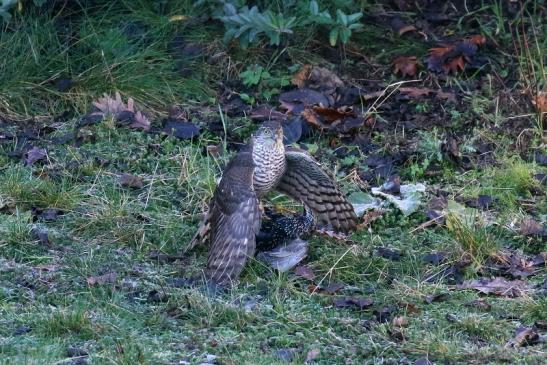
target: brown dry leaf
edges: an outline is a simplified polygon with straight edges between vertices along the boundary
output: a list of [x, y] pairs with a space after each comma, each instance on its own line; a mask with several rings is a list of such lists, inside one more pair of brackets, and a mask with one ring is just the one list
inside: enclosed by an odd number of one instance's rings
[[520, 229], [520, 233], [524, 236], [532, 236], [541, 234], [543, 232], [543, 228], [542, 225], [533, 219], [529, 218], [531, 219], [524, 219], [521, 223]]
[[291, 80], [291, 83], [299, 88], [303, 88], [306, 84], [306, 82], [310, 74], [311, 70], [313, 66], [309, 64], [306, 64], [301, 67], [299, 71], [294, 74]]
[[144, 114], [140, 111], [136, 111], [133, 98], [129, 97], [126, 105], [123, 101], [120, 93], [116, 92], [114, 98], [107, 94], [92, 103], [96, 110], [89, 115], [99, 115], [103, 116], [111, 115], [117, 119], [130, 120], [129, 127], [136, 129], [146, 130], [150, 130], [150, 122]]
[[299, 265], [301, 266], [297, 266], [294, 270], [294, 273], [298, 276], [302, 277], [311, 281], [313, 281], [316, 276], [312, 269], [311, 269], [306, 265]]
[[325, 68], [306, 64], [292, 78], [291, 82], [299, 88], [307, 87], [312, 89], [329, 90], [335, 89], [339, 87], [343, 87], [344, 85], [343, 81], [333, 72]]
[[416, 98], [427, 95], [434, 92], [435, 91], [429, 88], [411, 87], [402, 87], [398, 89], [400, 92], [405, 94], [412, 98]]
[[366, 227], [367, 226], [368, 226], [373, 222], [382, 216], [384, 212], [382, 211], [374, 210], [370, 210], [365, 214], [364, 214], [362, 222], [362, 226]]
[[134, 175], [127, 173], [123, 173], [120, 177], [120, 184], [124, 187], [128, 187], [132, 188], [141, 189], [144, 185], [142, 177], [135, 175]]
[[455, 94], [451, 92], [447, 92], [440, 90], [439, 89], [436, 93], [437, 98], [441, 99], [442, 100], [447, 100], [455, 103], [457, 100], [456, 101], [456, 96]]
[[479, 309], [487, 311], [489, 311], [491, 310], [491, 306], [485, 299], [479, 298], [465, 304], [466, 307], [470, 307]]
[[47, 155], [47, 152], [45, 148], [34, 147], [28, 151], [25, 155], [25, 164], [28, 166], [32, 165], [38, 161], [45, 159]]
[[398, 32], [399, 36], [405, 35], [404, 34], [409, 32], [416, 31], [416, 27], [412, 25], [406, 25], [398, 30]]
[[308, 285], [308, 291], [313, 294], [314, 293], [318, 293], [323, 294], [332, 295], [336, 293], [345, 287], [346, 285], [342, 283], [341, 283], [334, 282], [329, 284], [329, 285], [325, 287], [318, 285], [312, 284]]
[[316, 348], [314, 348], [307, 352], [305, 363], [308, 363], [314, 361], [320, 354], [320, 349]]
[[146, 131], [150, 129], [151, 123], [149, 119], [141, 112], [140, 111], [134, 114], [133, 122], [129, 125], [130, 128], [139, 129]]
[[547, 113], [547, 91], [542, 91], [537, 94], [535, 98], [534, 103], [537, 109], [540, 113]]
[[92, 276], [87, 278], [87, 284], [91, 286], [96, 285], [101, 285], [109, 283], [115, 283], [117, 279], [117, 273], [113, 272], [108, 272], [108, 273], [98, 276]]
[[470, 61], [477, 51], [478, 47], [482, 46], [486, 44], [486, 38], [481, 35], [473, 35], [462, 40], [451, 44], [442, 44], [438, 47], [431, 48], [428, 52], [427, 63], [428, 69], [436, 72], [453, 73], [464, 70], [465, 68], [466, 61]]
[[343, 119], [347, 117], [356, 117], [351, 107], [329, 108], [316, 106], [313, 107], [313, 111], [322, 118], [324, 122], [332, 123]]
[[392, 323], [394, 327], [399, 327], [399, 328], [408, 326], [409, 322], [404, 316], [399, 316], [394, 318], [393, 317]]
[[484, 46], [486, 43], [486, 37], [482, 35], [473, 35], [468, 37], [467, 38], [466, 36], [465, 41], [467, 41], [478, 46]]
[[399, 56], [393, 60], [392, 65], [393, 63], [393, 74], [400, 74], [404, 77], [408, 76], [413, 77], [417, 74], [417, 57], [413, 56]]
[[333, 303], [336, 308], [349, 308], [354, 307], [359, 309], [362, 310], [369, 307], [373, 305], [373, 300], [369, 298], [357, 297], [347, 297], [343, 298], [339, 298], [334, 300]]
[[493, 279], [483, 278], [475, 280], [467, 280], [457, 286], [460, 289], [474, 289], [485, 294], [492, 294], [507, 297], [517, 297], [521, 296], [527, 292], [529, 288], [526, 282], [521, 280], [517, 280], [509, 281], [501, 277], [497, 277]]
[[463, 71], [465, 67], [465, 64], [463, 56], [458, 56], [446, 62], [443, 64], [443, 68], [445, 72], [446, 73], [456, 73], [459, 71]]
[[506, 345], [506, 347], [523, 347], [536, 344], [539, 342], [539, 335], [536, 330], [530, 327], [521, 327], [516, 330], [515, 337], [509, 341]]
[[415, 25], [408, 24], [402, 19], [399, 17], [394, 17], [391, 22], [391, 26], [395, 32], [397, 32], [399, 36], [401, 36], [408, 32], [415, 31], [416, 29]]
[[328, 127], [324, 125], [323, 124], [318, 114], [311, 108], [306, 108], [301, 114], [302, 117], [305, 121], [314, 126], [321, 129]]

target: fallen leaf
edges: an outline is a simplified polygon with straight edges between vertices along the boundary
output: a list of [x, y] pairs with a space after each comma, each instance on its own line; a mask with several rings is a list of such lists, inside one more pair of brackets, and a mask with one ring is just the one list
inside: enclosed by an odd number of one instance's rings
[[284, 349], [278, 349], [274, 351], [274, 356], [280, 360], [288, 363], [292, 362], [298, 353], [298, 349], [292, 348], [288, 348]]
[[134, 114], [133, 120], [129, 125], [130, 128], [144, 130], [142, 131], [147, 131], [149, 130], [151, 126], [151, 122], [150, 121], [142, 112], [139, 111]]
[[279, 121], [283, 121], [287, 119], [287, 115], [274, 109], [275, 108], [259, 107], [261, 108], [252, 109], [250, 113], [250, 118], [255, 120], [266, 121], [272, 120]]
[[398, 250], [388, 248], [384, 247], [379, 247], [378, 249], [377, 247], [378, 254], [382, 257], [396, 261], [400, 260], [401, 256], [402, 258], [402, 253]]
[[296, 116], [282, 123], [283, 133], [284, 140], [283, 141], [285, 145], [290, 145], [299, 141], [304, 133], [304, 125], [303, 120], [301, 116]]
[[522, 327], [517, 329], [515, 335], [506, 345], [506, 347], [523, 347], [538, 344], [540, 339], [539, 335], [536, 330], [530, 327]]
[[395, 327], [407, 327], [409, 323], [407, 319], [403, 316], [399, 316], [394, 318], [393, 317], [392, 324]]
[[64, 78], [60, 78], [62, 79], [58, 79], [55, 83], [55, 88], [60, 92], [65, 92], [72, 88], [72, 87], [74, 84], [73, 80], [72, 79]]
[[436, 302], [442, 302], [446, 301], [449, 297], [449, 294], [447, 293], [440, 293], [432, 295], [427, 295], [425, 298], [425, 302], [429, 304]]
[[301, 265], [294, 268], [294, 273], [298, 276], [302, 277], [308, 280], [312, 281], [314, 280], [316, 276], [312, 269], [311, 269], [306, 265]]
[[547, 91], [540, 91], [533, 99], [533, 103], [534, 103], [539, 113], [547, 113]]
[[401, 36], [408, 32], [415, 31], [416, 27], [412, 25], [408, 24], [407, 24], [399, 17], [394, 17], [391, 22], [391, 26], [396, 33], [400, 36]]
[[519, 229], [521, 235], [527, 236], [531, 236], [540, 235], [544, 230], [540, 223], [539, 223], [533, 219], [529, 218], [530, 219], [525, 219], [521, 222], [520, 231]]
[[483, 46], [486, 42], [486, 37], [479, 35], [467, 37], [460, 41], [448, 44], [442, 44], [437, 47], [431, 48], [428, 52], [428, 56], [426, 60], [429, 70], [436, 72], [452, 73], [456, 73], [465, 69], [466, 61], [470, 62], [477, 51], [479, 46]]
[[13, 334], [14, 336], [18, 336], [31, 332], [32, 330], [29, 326], [23, 325], [21, 325], [14, 330]]
[[55, 209], [52, 208], [48, 209], [44, 209], [41, 213], [40, 215], [42, 219], [49, 222], [54, 221], [56, 221], [58, 218], [60, 214], [61, 216], [64, 212], [58, 209]]
[[361, 225], [365, 227], [370, 226], [372, 222], [373, 222], [380, 218], [384, 213], [383, 211], [375, 210], [370, 210], [364, 214], [363, 217]]
[[124, 187], [128, 187], [132, 188], [139, 189], [143, 188], [144, 185], [143, 178], [139, 176], [127, 173], [123, 173], [120, 177], [120, 184]]
[[313, 284], [308, 285], [308, 290], [311, 294], [316, 292], [322, 294], [332, 295], [336, 293], [345, 287], [345, 284], [334, 282], [329, 284], [329, 285], [325, 287]]
[[71, 358], [74, 357], [84, 357], [89, 355], [89, 352], [83, 348], [79, 347], [77, 347], [69, 346], [66, 350], [67, 356]]
[[188, 139], [192, 139], [200, 134], [200, 128], [193, 123], [181, 120], [172, 119], [168, 119], [164, 121], [164, 127], [163, 131], [168, 134], [182, 140]]
[[473, 35], [465, 38], [467, 41], [478, 46], [484, 46], [486, 43], [486, 37], [482, 35]]
[[392, 317], [393, 313], [394, 313], [396, 308], [392, 306], [385, 306], [381, 308], [374, 311], [373, 314], [378, 322], [383, 323], [389, 322]]
[[427, 95], [434, 92], [434, 90], [429, 88], [415, 87], [402, 87], [398, 90], [402, 93], [407, 95], [412, 98], [416, 98]]
[[147, 300], [154, 303], [167, 302], [169, 297], [168, 296], [164, 291], [159, 291], [155, 289], [152, 289], [148, 294]]
[[25, 154], [25, 165], [30, 166], [37, 162], [46, 158], [47, 154], [47, 152], [45, 148], [33, 147]]
[[298, 114], [302, 112], [307, 106], [317, 106], [328, 107], [332, 104], [327, 97], [323, 93], [307, 88], [288, 91], [280, 94], [279, 99], [282, 108], [286, 109], [288, 113]]
[[417, 359], [414, 363], [414, 365], [433, 365], [433, 363], [429, 360], [427, 356], [426, 357], [422, 357]]
[[41, 244], [46, 246], [50, 244], [48, 232], [44, 230], [37, 228], [33, 228], [32, 231], [31, 231]]
[[430, 264], [435, 265], [439, 265], [447, 261], [447, 254], [443, 252], [433, 252], [428, 254], [427, 254], [423, 257], [423, 261]]
[[320, 349], [316, 348], [312, 348], [314, 349], [309, 350], [306, 356], [305, 363], [308, 363], [313, 361], [317, 359], [317, 358], [320, 354]]
[[491, 310], [491, 306], [485, 299], [479, 298], [465, 304], [466, 308], [467, 307], [477, 308], [482, 310], [489, 311]]
[[333, 72], [325, 68], [307, 64], [301, 67], [301, 68], [292, 78], [291, 83], [299, 88], [309, 88], [321, 90], [331, 90], [339, 87], [343, 87], [344, 85], [343, 81]]
[[351, 107], [330, 108], [318, 106], [313, 106], [313, 110], [317, 115], [321, 117], [323, 122], [331, 123], [342, 120], [347, 117], [356, 117]]
[[336, 308], [348, 308], [355, 307], [361, 310], [362, 310], [369, 307], [373, 305], [373, 300], [369, 298], [355, 297], [347, 297], [343, 298], [339, 298], [334, 300], [333, 303]]
[[485, 294], [491, 294], [508, 297], [520, 297], [528, 291], [528, 286], [526, 282], [521, 280], [517, 280], [509, 281], [501, 277], [497, 277], [493, 279], [484, 278], [473, 280], [467, 280], [457, 286], [460, 289], [473, 289]]
[[91, 286], [98, 285], [102, 285], [106, 284], [115, 283], [117, 279], [117, 273], [113, 272], [109, 272], [99, 276], [92, 276], [87, 278], [87, 284]]
[[412, 77], [416, 76], [417, 72], [417, 57], [413, 56], [399, 56], [393, 60], [392, 65], [393, 63], [393, 74], [401, 74], [401, 76], [405, 77], [407, 76]]

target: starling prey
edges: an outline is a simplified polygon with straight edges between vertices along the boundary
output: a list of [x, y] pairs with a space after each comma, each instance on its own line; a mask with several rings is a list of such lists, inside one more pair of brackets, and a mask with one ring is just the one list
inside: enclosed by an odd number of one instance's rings
[[[258, 200], [270, 191], [277, 190], [300, 202], [313, 213], [316, 222], [319, 227], [346, 233], [356, 228], [357, 218], [352, 206], [338, 188], [334, 180], [323, 170], [318, 162], [305, 151], [292, 148], [285, 148], [283, 141], [283, 130], [279, 122], [267, 121], [260, 126], [243, 152], [238, 153], [229, 164], [220, 183], [215, 192], [209, 211], [197, 232], [185, 251], [208, 239], [211, 244], [208, 266], [206, 270], [207, 276], [213, 280], [226, 279], [224, 273], [217, 278], [217, 269], [210, 264], [214, 262], [221, 266], [232, 267], [231, 263], [220, 265], [220, 259], [230, 261], [243, 250], [239, 248], [238, 254], [231, 254], [231, 250], [238, 245], [243, 245], [243, 238], [236, 245], [234, 237], [243, 237], [241, 233], [257, 221], [246, 205], [244, 213], [233, 210], [228, 220], [227, 215], [219, 215], [216, 204], [232, 204], [233, 199], [239, 201], [251, 193], [255, 198], [257, 215], [260, 211]], [[238, 163], [238, 159], [250, 159], [253, 163], [253, 171], [243, 173], [244, 167], [250, 169], [249, 163]], [[247, 179], [248, 185], [243, 184], [243, 177]], [[251, 247], [247, 236], [246, 247]], [[254, 253], [255, 241], [253, 236], [252, 243]], [[238, 276], [231, 274], [230, 281]], [[232, 180], [237, 181], [232, 187]], [[229, 235], [230, 231], [237, 235]], [[231, 206], [236, 208], [237, 204]]]

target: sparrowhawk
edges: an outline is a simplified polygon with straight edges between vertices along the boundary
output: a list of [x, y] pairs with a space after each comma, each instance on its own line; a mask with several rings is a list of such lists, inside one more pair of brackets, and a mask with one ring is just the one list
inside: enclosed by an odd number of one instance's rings
[[220, 284], [226, 284], [237, 278], [248, 258], [254, 255], [256, 241], [254, 235], [258, 233], [261, 213], [258, 200], [270, 191], [277, 190], [300, 202], [313, 213], [318, 226], [338, 232], [346, 233], [356, 228], [357, 220], [353, 207], [338, 188], [334, 180], [323, 170], [318, 162], [305, 151], [293, 148], [286, 148], [283, 143], [283, 130], [280, 122], [268, 121], [261, 125], [244, 150], [236, 155], [228, 165], [215, 192], [207, 214], [197, 233], [187, 247], [186, 251], [203, 241], [209, 239], [211, 245], [206, 272], [208, 278]]

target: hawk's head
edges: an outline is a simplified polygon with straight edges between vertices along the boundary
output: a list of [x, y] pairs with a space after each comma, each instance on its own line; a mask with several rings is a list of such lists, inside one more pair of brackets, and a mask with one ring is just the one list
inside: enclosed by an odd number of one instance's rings
[[262, 124], [255, 133], [253, 137], [254, 144], [262, 146], [266, 149], [277, 149], [283, 147], [283, 130], [280, 122], [274, 121], [267, 121]]

